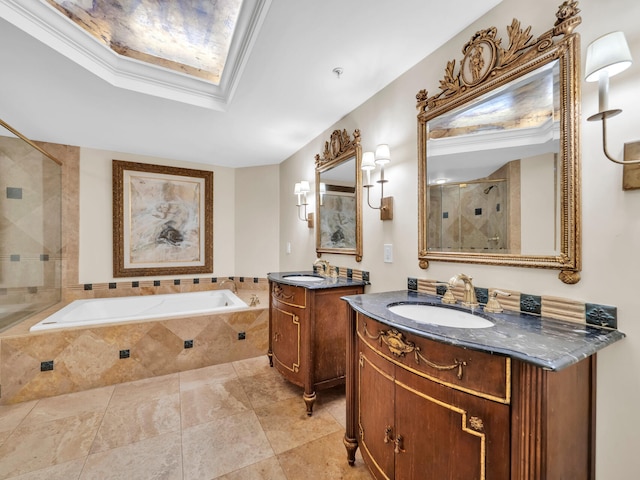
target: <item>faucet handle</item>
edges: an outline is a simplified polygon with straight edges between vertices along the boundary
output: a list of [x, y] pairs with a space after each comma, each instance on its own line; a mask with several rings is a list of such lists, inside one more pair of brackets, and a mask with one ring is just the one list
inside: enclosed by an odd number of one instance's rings
[[504, 311], [502, 307], [497, 299], [497, 295], [508, 296], [512, 295], [508, 292], [506, 292], [499, 290], [495, 289], [490, 292], [488, 301], [484, 309], [485, 312], [494, 313], [500, 313]]
[[445, 286], [446, 288], [445, 294], [443, 295], [442, 299], [442, 303], [449, 304], [455, 304], [457, 301], [451, 290], [451, 284], [447, 282], [436, 282], [435, 285], [438, 286]]

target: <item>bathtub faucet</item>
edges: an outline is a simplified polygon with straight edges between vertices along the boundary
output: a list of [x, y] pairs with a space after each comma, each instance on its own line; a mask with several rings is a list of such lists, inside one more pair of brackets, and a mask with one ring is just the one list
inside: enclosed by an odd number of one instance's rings
[[235, 281], [231, 279], [226, 279], [221, 282], [219, 287], [220, 289], [225, 288], [223, 287], [227, 284], [231, 285], [229, 289], [235, 294], [237, 294], [237, 287]]

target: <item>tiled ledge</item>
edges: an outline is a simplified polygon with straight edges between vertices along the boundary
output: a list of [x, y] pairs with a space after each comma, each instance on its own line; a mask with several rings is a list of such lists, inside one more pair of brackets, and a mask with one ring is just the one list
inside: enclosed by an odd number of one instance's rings
[[[581, 302], [574, 300], [550, 296], [541, 296], [497, 287], [485, 288], [476, 286], [475, 289], [477, 298], [480, 304], [486, 304], [490, 292], [497, 289], [510, 294], [510, 296], [499, 296], [498, 301], [504, 310], [520, 312], [583, 324], [589, 324], [608, 328], [617, 329], [617, 308], [612, 306]], [[446, 282], [428, 279], [418, 279], [409, 277], [407, 284], [408, 290], [440, 296], [444, 295], [447, 287], [439, 285]], [[458, 284], [451, 290], [458, 301], [462, 300], [464, 293], [464, 286]]]

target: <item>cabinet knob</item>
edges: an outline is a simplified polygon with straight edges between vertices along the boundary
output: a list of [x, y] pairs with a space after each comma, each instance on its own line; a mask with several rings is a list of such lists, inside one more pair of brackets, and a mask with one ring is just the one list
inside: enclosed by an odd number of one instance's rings
[[405, 452], [405, 450], [403, 447], [403, 436], [399, 435], [398, 435], [395, 440], [395, 446], [394, 451], [396, 454]]

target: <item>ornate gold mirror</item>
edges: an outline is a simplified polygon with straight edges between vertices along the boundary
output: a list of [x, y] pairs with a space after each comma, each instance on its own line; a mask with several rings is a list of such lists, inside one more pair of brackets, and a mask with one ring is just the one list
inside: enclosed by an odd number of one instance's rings
[[560, 5], [553, 28], [534, 39], [529, 27], [524, 30], [516, 19], [507, 27], [508, 41], [499, 38], [495, 27], [477, 32], [462, 49], [463, 57], [457, 69], [454, 59], [447, 64], [439, 93], [430, 97], [424, 89], [417, 94], [419, 171], [419, 258], [421, 268], [428, 268], [429, 261], [444, 261], [542, 268], [561, 269], [559, 277], [564, 283], [577, 283], [580, 278], [580, 149], [579, 126], [580, 105], [579, 58], [579, 36], [571, 32], [581, 21], [576, 1]]
[[360, 171], [362, 156], [359, 130], [354, 131], [353, 138], [344, 130], [335, 130], [325, 144], [324, 153], [315, 155], [316, 175], [316, 212], [317, 217], [316, 240], [316, 250], [318, 258], [324, 253], [333, 253], [355, 255], [358, 262], [362, 260], [362, 227], [361, 220], [362, 204]]

